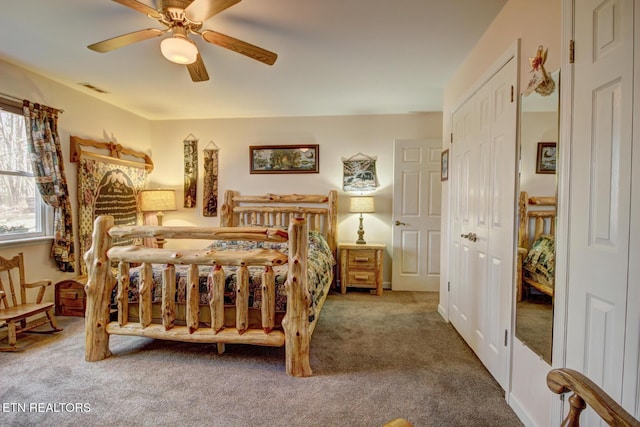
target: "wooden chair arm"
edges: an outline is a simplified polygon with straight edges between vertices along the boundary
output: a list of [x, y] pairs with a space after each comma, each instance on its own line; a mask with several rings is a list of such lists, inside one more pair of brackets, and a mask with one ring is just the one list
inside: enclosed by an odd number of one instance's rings
[[27, 288], [36, 288], [40, 286], [44, 287], [49, 286], [52, 284], [51, 280], [39, 280], [39, 281], [31, 283], [26, 283], [23, 285]]
[[51, 280], [39, 280], [39, 281], [31, 283], [24, 283], [25, 288], [35, 288], [40, 287], [40, 289], [36, 298], [36, 303], [41, 303], [44, 296], [45, 291], [46, 287], [51, 285], [52, 284]]
[[557, 394], [560, 394], [571, 391], [574, 393], [569, 399], [570, 407], [569, 413], [563, 424], [570, 427], [575, 426], [579, 426], [579, 419], [581, 411], [588, 405], [609, 425], [616, 426], [640, 427], [640, 422], [634, 418], [597, 385], [585, 376], [574, 370], [565, 368], [551, 370], [547, 376], [547, 384], [550, 390]]

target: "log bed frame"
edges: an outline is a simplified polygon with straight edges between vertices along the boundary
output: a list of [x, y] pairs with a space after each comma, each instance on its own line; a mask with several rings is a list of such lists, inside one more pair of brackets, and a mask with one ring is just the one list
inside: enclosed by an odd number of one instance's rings
[[[521, 301], [524, 293], [524, 285], [532, 286], [541, 292], [552, 297], [553, 297], [553, 288], [544, 283], [541, 283], [523, 275], [522, 268], [523, 263], [532, 244], [543, 234], [550, 234], [555, 235], [556, 205], [556, 198], [547, 196], [537, 197], [529, 197], [527, 192], [521, 191], [519, 201], [519, 215], [517, 277], [517, 301]], [[529, 209], [530, 206], [535, 206], [541, 208], [537, 210]]]
[[[313, 375], [309, 361], [310, 339], [328, 290], [319, 302], [312, 323], [308, 319], [313, 309], [307, 283], [308, 228], [318, 229], [324, 234], [335, 257], [337, 221], [337, 192], [332, 190], [326, 195], [286, 195], [240, 196], [237, 192], [226, 191], [222, 208], [221, 227], [193, 227], [115, 226], [112, 216], [100, 216], [95, 221], [91, 247], [83, 256], [89, 272], [85, 289], [87, 298], [85, 336], [85, 358], [89, 363], [110, 357], [109, 338], [111, 334], [200, 343], [216, 343], [219, 352], [223, 352], [225, 343], [271, 346], [285, 346], [286, 373], [299, 378]], [[246, 240], [288, 242], [288, 256], [274, 249], [214, 251], [203, 249], [174, 250], [133, 246], [111, 246], [113, 237], [137, 237], [175, 239]], [[261, 310], [261, 328], [248, 327], [248, 266], [263, 266], [263, 302]], [[211, 314], [210, 325], [201, 325], [199, 319], [198, 265], [214, 265], [212, 297], [209, 306]], [[175, 264], [189, 265], [185, 325], [177, 325], [174, 299], [165, 296], [175, 294]], [[239, 266], [234, 327], [225, 327], [224, 266]], [[273, 266], [286, 264], [288, 268], [286, 285], [287, 307], [280, 329], [275, 323], [275, 284]], [[142, 263], [138, 322], [129, 320], [129, 267], [132, 263]], [[152, 264], [167, 264], [162, 275], [162, 323], [152, 323]], [[117, 283], [117, 321], [110, 321], [111, 292]], [[117, 278], [112, 274], [112, 262], [118, 262]], [[266, 226], [282, 226], [287, 224], [288, 230]]]

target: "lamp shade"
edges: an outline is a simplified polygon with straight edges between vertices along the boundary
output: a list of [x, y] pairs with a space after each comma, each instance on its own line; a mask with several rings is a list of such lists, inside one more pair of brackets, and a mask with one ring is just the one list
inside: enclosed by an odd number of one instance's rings
[[374, 197], [370, 196], [355, 196], [350, 198], [350, 212], [355, 213], [371, 213], [375, 212]]
[[140, 192], [140, 210], [144, 212], [150, 212], [173, 211], [177, 209], [176, 204], [175, 191], [170, 189], [153, 189], [151, 190], [144, 190]]
[[172, 37], [166, 38], [161, 42], [161, 51], [164, 57], [170, 61], [180, 64], [191, 64], [195, 62], [197, 58], [198, 52], [197, 48], [193, 42], [189, 40], [184, 36], [178, 34]]

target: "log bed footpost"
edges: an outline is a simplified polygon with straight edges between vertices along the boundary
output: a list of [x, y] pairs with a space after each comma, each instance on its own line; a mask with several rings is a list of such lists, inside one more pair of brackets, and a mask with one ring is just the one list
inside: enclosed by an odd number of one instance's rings
[[95, 220], [91, 246], [83, 258], [87, 266], [88, 278], [85, 288], [87, 298], [85, 328], [85, 361], [90, 362], [102, 360], [110, 356], [109, 343], [109, 334], [105, 331], [110, 320], [110, 302], [111, 292], [115, 284], [115, 279], [111, 273], [109, 260], [107, 256], [107, 251], [111, 245], [112, 239], [108, 234], [108, 230], [115, 224], [112, 216], [100, 216]]
[[282, 325], [286, 336], [285, 343], [286, 373], [298, 377], [307, 377], [312, 375], [309, 358], [310, 347], [309, 312], [311, 305], [311, 298], [307, 286], [306, 270], [308, 251], [308, 229], [306, 221], [302, 218], [292, 218], [289, 227], [289, 265], [285, 287], [287, 295], [287, 311], [282, 321]]

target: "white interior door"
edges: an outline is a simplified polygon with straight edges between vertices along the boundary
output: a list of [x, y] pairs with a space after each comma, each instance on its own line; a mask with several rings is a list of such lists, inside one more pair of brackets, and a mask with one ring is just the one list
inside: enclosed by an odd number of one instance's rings
[[419, 140], [395, 140], [394, 145], [393, 231], [392, 290], [407, 291], [439, 291], [441, 200], [440, 164], [441, 140], [417, 139]]
[[[575, 45], [573, 119], [571, 146], [569, 249], [569, 278], [568, 282], [566, 366], [583, 372], [617, 401], [623, 403], [623, 384], [625, 380], [634, 384], [629, 389], [634, 396], [638, 378], [638, 348], [625, 348], [626, 321], [628, 286], [639, 286], [629, 280], [629, 257], [632, 161], [633, 69], [633, 0], [592, 1], [575, 2]], [[629, 372], [624, 372], [624, 357], [631, 350], [636, 360], [628, 364]], [[625, 401], [632, 412], [637, 396]], [[637, 339], [638, 327], [634, 325], [635, 334]]]
[[516, 104], [512, 95], [517, 76], [516, 59], [511, 59], [453, 115], [454, 134], [453, 143], [451, 195], [452, 201], [451, 260], [449, 310], [451, 322], [503, 388], [507, 389], [509, 344], [505, 338], [509, 335], [510, 325], [514, 248], [516, 148]]

